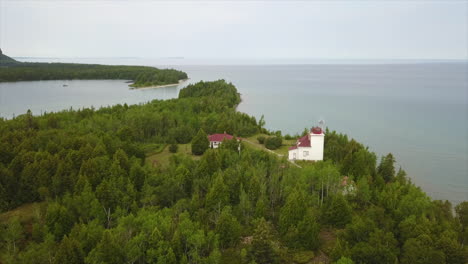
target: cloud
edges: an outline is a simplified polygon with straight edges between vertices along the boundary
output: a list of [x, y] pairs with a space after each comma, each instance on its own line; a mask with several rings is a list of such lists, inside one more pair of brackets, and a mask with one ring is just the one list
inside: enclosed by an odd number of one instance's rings
[[232, 57], [253, 58], [378, 58], [424, 58], [467, 59], [468, 53], [467, 6], [462, 2], [389, 2], [348, 1], [344, 2], [296, 1], [291, 2], [267, 1], [216, 2], [211, 1], [11, 1], [0, 0], [0, 44], [6, 52], [15, 56], [66, 56], [70, 57], [117, 56], [161, 57], [174, 56], [214, 58]]

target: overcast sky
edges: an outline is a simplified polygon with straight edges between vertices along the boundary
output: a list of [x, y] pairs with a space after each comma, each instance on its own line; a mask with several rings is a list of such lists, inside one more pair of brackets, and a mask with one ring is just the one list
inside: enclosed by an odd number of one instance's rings
[[331, 59], [468, 59], [468, 1], [326, 1], [299, 1], [295, 2], [265, 1], [216, 2], [212, 1], [100, 1], [12, 1], [0, 0], [0, 46], [5, 53], [14, 56], [63, 57], [146, 57], [150, 58], [179, 56], [189, 58], [308, 58]]

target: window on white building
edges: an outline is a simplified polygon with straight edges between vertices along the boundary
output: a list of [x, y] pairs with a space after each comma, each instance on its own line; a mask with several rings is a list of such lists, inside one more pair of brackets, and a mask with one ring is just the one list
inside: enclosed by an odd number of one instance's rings
[[309, 155], [309, 152], [308, 151], [304, 151], [303, 154], [304, 158], [305, 157]]

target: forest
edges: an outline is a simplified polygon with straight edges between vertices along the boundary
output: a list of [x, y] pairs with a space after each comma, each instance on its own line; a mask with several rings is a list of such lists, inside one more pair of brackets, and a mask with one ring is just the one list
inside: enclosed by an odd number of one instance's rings
[[161, 69], [145, 66], [122, 66], [90, 64], [58, 63], [42, 63], [20, 62], [14, 60], [1, 53], [0, 57], [0, 82], [21, 81], [56, 80], [73, 80], [78, 79], [85, 80], [112, 79], [129, 80], [134, 82], [130, 86], [135, 88], [142, 87], [163, 85], [172, 84], [176, 84], [181, 80], [188, 78], [186, 73], [173, 69]]
[[[193, 155], [177, 152], [177, 146], [192, 143], [192, 151], [208, 134], [225, 132], [243, 138], [266, 132], [263, 121], [236, 111], [240, 98], [235, 86], [222, 80], [192, 84], [181, 90], [178, 99], [158, 100], [138, 105], [118, 105], [98, 109], [87, 108], [35, 115], [29, 111], [10, 120], [0, 119], [0, 263], [85, 263], [89, 264], [134, 263], [226, 263], [250, 264], [283, 263], [448, 263], [468, 263], [468, 201], [453, 206], [447, 201], [433, 200], [411, 182], [403, 169], [395, 167], [395, 159], [391, 153], [379, 158], [364, 145], [337, 132], [326, 129], [324, 161], [304, 164], [302, 168], [298, 168], [285, 159], [235, 140], [225, 141], [219, 149], [202, 148]], [[152, 164], [144, 161], [152, 146], [175, 146], [167, 164]], [[35, 206], [30, 217], [21, 217], [22, 209]]]

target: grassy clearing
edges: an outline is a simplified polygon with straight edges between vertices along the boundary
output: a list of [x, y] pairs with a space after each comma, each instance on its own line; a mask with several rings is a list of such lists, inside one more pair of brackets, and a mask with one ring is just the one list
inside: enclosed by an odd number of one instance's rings
[[[175, 154], [169, 151], [169, 146], [162, 144], [146, 144], [144, 147], [145, 152], [147, 153], [146, 162], [155, 167], [164, 166], [168, 165], [170, 157]], [[262, 136], [269, 137], [265, 134], [258, 134], [253, 136], [244, 138], [244, 144], [246, 147], [253, 148], [259, 150], [264, 150], [268, 151], [263, 144], [260, 144], [257, 139], [258, 136]], [[295, 140], [283, 140], [283, 145], [279, 149], [275, 150], [271, 150], [273, 153], [287, 157], [288, 153], [288, 148], [294, 144], [297, 141]], [[178, 149], [177, 153], [189, 156], [196, 160], [200, 157], [192, 155], [191, 150], [191, 144], [178, 144]]]
[[[296, 141], [296, 139], [292, 140], [284, 140], [283, 138], [283, 145], [279, 148], [275, 150], [272, 150], [274, 153], [288, 157], [287, 156], [289, 147], [293, 145]], [[266, 149], [264, 145], [259, 143], [256, 137], [263, 136], [266, 138], [270, 136], [269, 135], [263, 134], [258, 134], [253, 136], [245, 138], [248, 141], [247, 145], [248, 144], [252, 146], [257, 149], [261, 149], [265, 150]]]
[[[171, 153], [169, 150], [169, 146], [164, 146], [161, 151], [160, 151], [156, 153], [147, 153], [146, 162], [155, 167], [164, 166], [168, 165], [170, 157], [176, 153]], [[191, 144], [178, 144], [178, 149], [177, 154], [181, 154], [190, 156], [191, 157], [196, 160], [200, 159], [200, 157], [198, 156], [192, 155], [191, 150]]]
[[293, 146], [296, 142], [296, 139], [292, 140], [284, 140], [283, 138], [283, 143], [281, 147], [274, 151], [285, 156], [287, 156], [288, 155], [289, 147]]
[[9, 211], [0, 214], [0, 224], [7, 224], [10, 220], [11, 219], [15, 217], [18, 217], [19, 221], [24, 224], [32, 222], [32, 221], [35, 217], [39, 217], [40, 215], [41, 208], [44, 203], [28, 203], [30, 204], [25, 204], [19, 207]]
[[250, 137], [246, 137], [244, 141], [247, 141], [246, 145], [247, 143], [250, 147], [251, 146], [256, 149], [265, 149], [264, 145], [259, 143], [257, 139], [258, 136], [263, 136], [267, 137], [267, 135], [263, 134], [258, 134]]
[[148, 143], [146, 143], [141, 145], [142, 150], [146, 153], [147, 156], [154, 155], [159, 153], [163, 151], [166, 146], [166, 144]]

